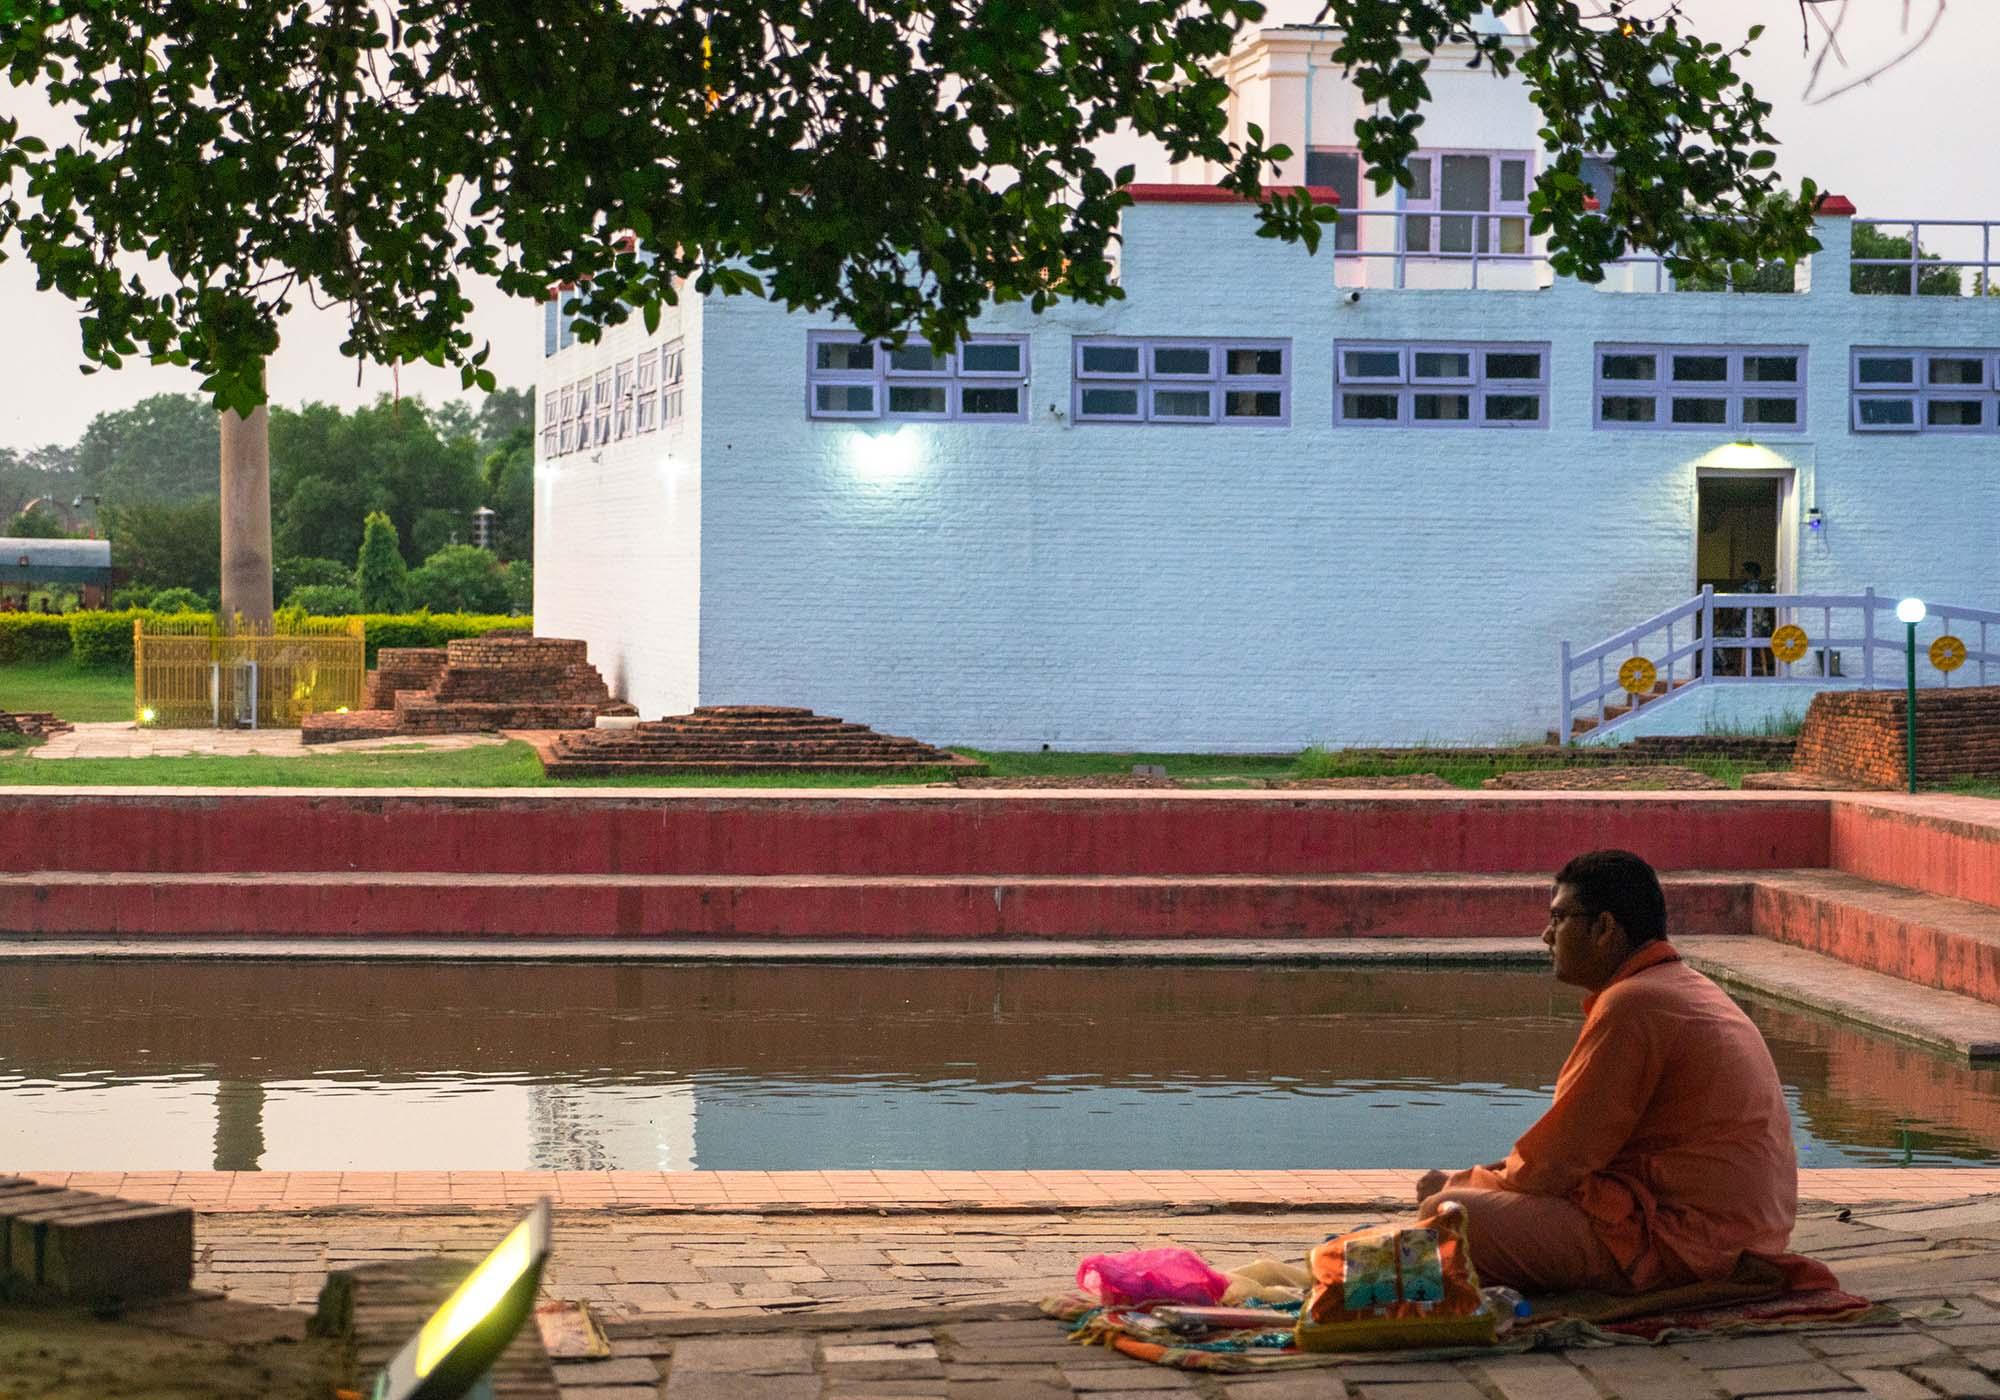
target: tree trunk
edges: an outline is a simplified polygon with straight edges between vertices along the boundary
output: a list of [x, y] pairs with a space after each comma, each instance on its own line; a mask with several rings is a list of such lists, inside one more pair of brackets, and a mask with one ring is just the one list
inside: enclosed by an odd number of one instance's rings
[[220, 451], [221, 509], [221, 613], [226, 625], [238, 617], [248, 627], [267, 630], [272, 622], [273, 600], [269, 456], [267, 407], [259, 406], [247, 418], [228, 410], [221, 415]]

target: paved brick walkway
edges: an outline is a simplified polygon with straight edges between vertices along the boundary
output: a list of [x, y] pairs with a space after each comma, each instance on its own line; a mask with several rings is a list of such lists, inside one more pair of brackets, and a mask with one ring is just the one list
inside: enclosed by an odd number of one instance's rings
[[[1794, 1244], [1830, 1260], [1848, 1286], [1906, 1312], [1901, 1325], [1437, 1364], [1383, 1359], [1322, 1370], [1245, 1378], [1202, 1377], [1150, 1367], [1107, 1351], [1074, 1347], [1031, 1304], [1068, 1283], [1080, 1255], [1180, 1241], [1223, 1263], [1297, 1255], [1320, 1234], [1367, 1218], [1349, 1213], [1181, 1214], [1114, 1212], [770, 1216], [562, 1211], [547, 1289], [555, 1297], [586, 1301], [613, 1341], [610, 1358], [558, 1362], [564, 1400], [735, 1400], [769, 1396], [838, 1397], [941, 1396], [950, 1400], [1169, 1395], [1269, 1400], [1355, 1396], [1374, 1400], [1683, 1400], [1689, 1397], [1839, 1395], [1905, 1400], [2000, 1394], [2000, 1197], [1946, 1207], [1889, 1209], [1842, 1222], [1829, 1210], [1803, 1220]], [[360, 1212], [219, 1214], [201, 1217], [199, 1285], [226, 1289], [238, 1300], [299, 1308], [311, 1304], [327, 1267], [434, 1252], [476, 1255], [498, 1238], [509, 1217], [480, 1211], [454, 1215]]]
[[26, 752], [33, 759], [178, 757], [183, 756], [299, 756], [417, 748], [441, 751], [502, 744], [505, 738], [490, 734], [457, 734], [413, 737], [408, 735], [310, 746], [303, 744], [299, 728], [236, 730], [142, 728], [131, 722], [84, 722]]
[[[1886, 1203], [1843, 1212], [1821, 1203], [1803, 1215], [1793, 1246], [1828, 1260], [1847, 1287], [1902, 1310], [1901, 1323], [1651, 1347], [1593, 1349], [1442, 1364], [1381, 1359], [1259, 1377], [1194, 1376], [1071, 1345], [1032, 1302], [1067, 1285], [1080, 1256], [1179, 1241], [1228, 1266], [1259, 1256], [1296, 1257], [1321, 1236], [1382, 1212], [1291, 1205], [1304, 1183], [1408, 1173], [1040, 1174], [1099, 1178], [1106, 1196], [1148, 1201], [1141, 1207], [1025, 1209], [1004, 1191], [1012, 1174], [914, 1174], [943, 1180], [987, 1176], [989, 1193], [971, 1205], [925, 1211], [911, 1201], [849, 1192], [829, 1211], [778, 1193], [788, 1174], [770, 1174], [762, 1212], [733, 1203], [681, 1203], [637, 1189], [644, 1174], [563, 1173], [548, 1294], [586, 1304], [612, 1340], [610, 1357], [557, 1361], [564, 1400], [723, 1400], [800, 1396], [815, 1400], [929, 1396], [955, 1400], [1113, 1400], [1164, 1395], [1252, 1400], [1674, 1400], [1835, 1395], [1864, 1400], [2000, 1397], [2000, 1193], [1992, 1171], [1808, 1173], [1807, 1194]], [[328, 1268], [434, 1254], [473, 1258], [497, 1241], [514, 1216], [493, 1202], [515, 1179], [451, 1175], [431, 1203], [303, 1203], [307, 1187], [339, 1195], [341, 1177], [269, 1176], [279, 1192], [253, 1205], [252, 1175], [72, 1176], [135, 1194], [210, 1195], [197, 1221], [198, 1286], [303, 1318]], [[1260, 1209], [1219, 1209], [1185, 1190], [1203, 1178], [1274, 1179]], [[747, 1174], [701, 1174], [755, 1196]]]
[[[1069, 1171], [763, 1171], [139, 1172], [28, 1171], [19, 1172], [52, 1184], [227, 1213], [336, 1207], [408, 1208], [524, 1206], [543, 1196], [566, 1206], [688, 1211], [998, 1210], [1123, 1208], [1378, 1209], [1408, 1201], [1420, 1172], [1411, 1170]], [[1801, 1200], [1823, 1205], [1922, 1204], [2000, 1192], [2000, 1168], [1802, 1170]]]

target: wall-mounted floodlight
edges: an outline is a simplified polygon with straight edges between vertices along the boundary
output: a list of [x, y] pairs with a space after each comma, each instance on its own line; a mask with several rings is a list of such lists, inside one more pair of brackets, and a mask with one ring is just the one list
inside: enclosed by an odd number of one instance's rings
[[370, 1400], [459, 1400], [478, 1385], [532, 1313], [550, 1243], [550, 1205], [545, 1197], [480, 1263], [377, 1376]]

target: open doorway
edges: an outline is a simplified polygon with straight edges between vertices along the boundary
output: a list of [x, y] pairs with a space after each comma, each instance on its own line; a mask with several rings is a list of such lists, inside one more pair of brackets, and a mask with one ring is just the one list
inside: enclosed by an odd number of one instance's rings
[[[1783, 515], [1785, 478], [1775, 475], [1704, 474], [1697, 476], [1696, 589], [1709, 585], [1718, 593], [1781, 592], [1787, 588], [1789, 559], [1782, 557], [1780, 523]], [[1717, 609], [1715, 615], [1716, 642], [1720, 649], [1731, 638], [1769, 637], [1777, 621], [1773, 609]], [[1735, 648], [1716, 651], [1717, 675], [1770, 674], [1774, 662], [1768, 649]]]
[[1766, 591], [1776, 591], [1780, 583], [1779, 534], [1783, 482], [1776, 476], [1703, 475], [1697, 479], [1698, 507], [1696, 589], [1711, 585], [1719, 592], [1739, 591], [1754, 564]]

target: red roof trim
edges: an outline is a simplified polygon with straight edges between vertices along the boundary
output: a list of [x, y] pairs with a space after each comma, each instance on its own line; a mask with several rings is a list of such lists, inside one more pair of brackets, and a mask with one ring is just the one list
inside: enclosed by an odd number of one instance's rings
[[[1137, 203], [1232, 204], [1249, 202], [1235, 192], [1212, 186], [1189, 184], [1136, 183], [1123, 187]], [[1285, 195], [1305, 191], [1316, 204], [1338, 204], [1337, 192], [1329, 186], [1269, 186], [1264, 188], [1267, 196]]]
[[1822, 194], [1816, 204], [1816, 212], [1830, 216], [1852, 216], [1857, 212], [1854, 203], [1847, 196], [1835, 194]]

